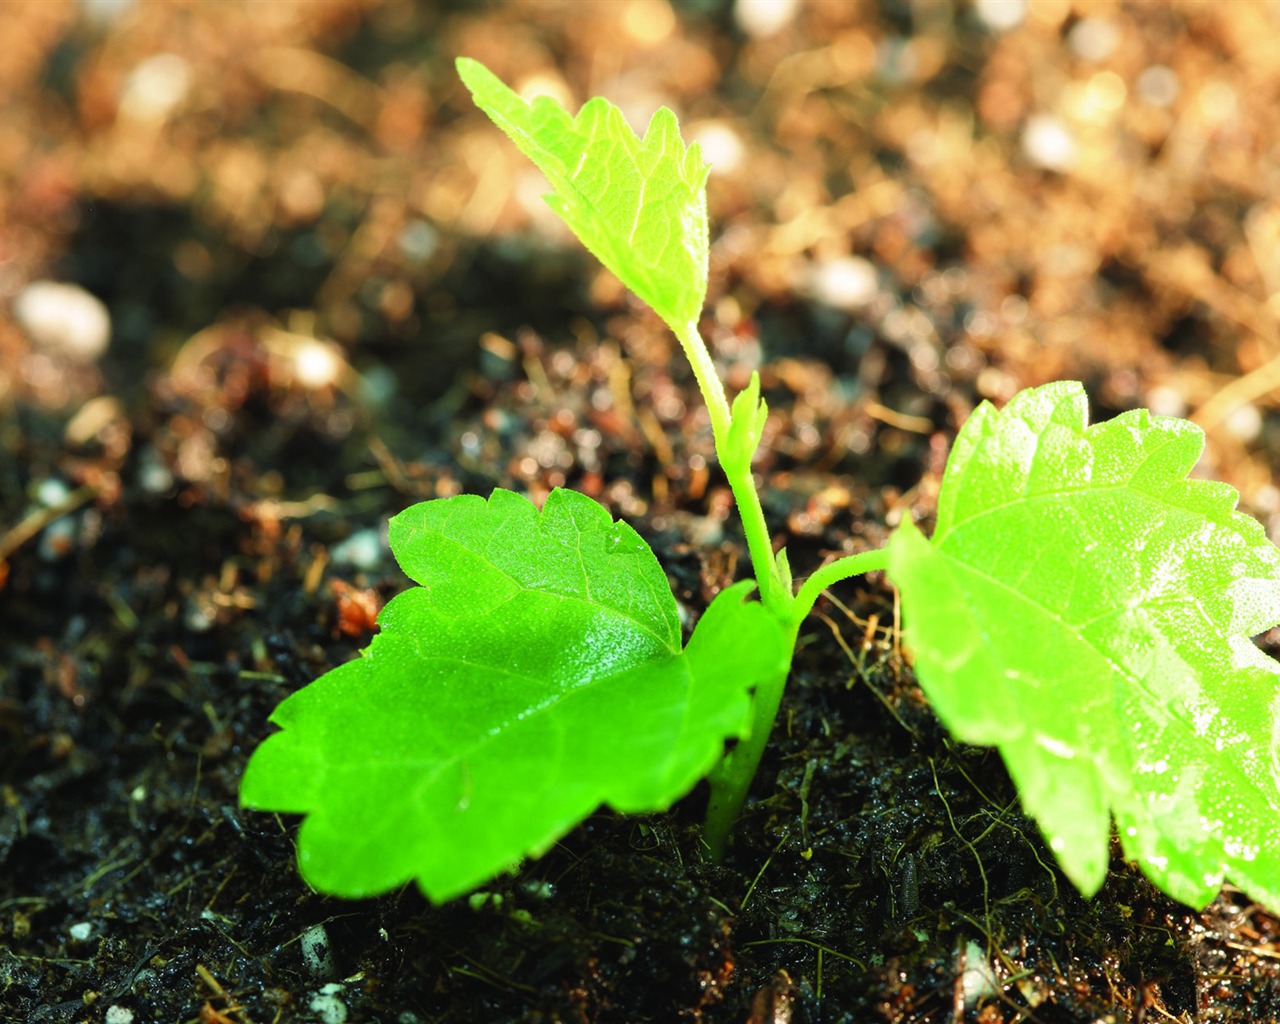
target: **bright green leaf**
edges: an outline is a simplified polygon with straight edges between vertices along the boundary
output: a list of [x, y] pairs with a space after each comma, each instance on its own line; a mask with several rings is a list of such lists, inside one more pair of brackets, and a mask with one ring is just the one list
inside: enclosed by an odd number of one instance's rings
[[1226, 876], [1260, 902], [1280, 908], [1280, 713], [1277, 666], [1248, 639], [1280, 621], [1280, 554], [1255, 520], [1235, 510], [1236, 492], [1222, 483], [1186, 479], [1203, 446], [1202, 434], [1192, 423], [1136, 411], [1087, 428], [1087, 400], [1081, 384], [1063, 381], [1018, 394], [1001, 412], [984, 403], [958, 436], [944, 478], [932, 542], [907, 523], [890, 538], [888, 571], [901, 593], [903, 619], [921, 685], [944, 723], [963, 741], [999, 746], [1028, 812], [1036, 818], [1069, 878], [1087, 895], [1099, 889], [1107, 868], [1112, 814], [1125, 852], [1167, 893], [1196, 907], [1209, 902]]
[[659, 563], [638, 535], [589, 499], [571, 491], [555, 490], [540, 512], [524, 497], [498, 489], [489, 500], [467, 495], [418, 504], [392, 520], [390, 541], [402, 566], [419, 584], [390, 601], [380, 617], [380, 632], [363, 656], [333, 670], [282, 702], [271, 718], [281, 728], [254, 753], [242, 783], [241, 802], [255, 808], [307, 814], [298, 837], [300, 871], [320, 891], [352, 897], [376, 894], [413, 880], [435, 901], [444, 901], [545, 850], [603, 802], [628, 813], [664, 809], [684, 794], [721, 758], [725, 741], [748, 730], [751, 687], [786, 670], [787, 650], [778, 624], [760, 604], [746, 601], [750, 583], [735, 585], [713, 600], [682, 652], [677, 607]]
[[664, 107], [655, 113], [642, 140], [636, 136], [616, 106], [601, 98], [592, 98], [574, 118], [549, 97], [538, 97], [528, 104], [477, 61], [460, 57], [457, 70], [479, 106], [543, 172], [554, 190], [546, 199], [580, 239], [618, 278], [656, 311], [680, 337], [699, 318], [707, 289], [708, 234], [704, 188], [709, 168], [696, 144], [685, 148], [674, 113]]

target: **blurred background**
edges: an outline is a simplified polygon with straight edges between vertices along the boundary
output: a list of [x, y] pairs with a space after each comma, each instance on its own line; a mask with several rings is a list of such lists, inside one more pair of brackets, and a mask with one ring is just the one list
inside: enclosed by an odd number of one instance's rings
[[[370, 400], [438, 401], [463, 366], [509, 358], [512, 333], [530, 325], [557, 345], [629, 303], [616, 282], [583, 256], [541, 201], [541, 177], [472, 106], [451, 65], [456, 54], [475, 56], [524, 93], [548, 92], [572, 107], [597, 93], [615, 100], [638, 128], [664, 103], [711, 158], [712, 280], [706, 332], [729, 362], [797, 360], [829, 367], [849, 396], [890, 397], [902, 416], [962, 417], [971, 403], [1061, 376], [1085, 379], [1101, 413], [1139, 405], [1196, 419], [1212, 433], [1206, 472], [1227, 476], [1257, 513], [1276, 513], [1280, 313], [1280, 6], [1273, 2], [1112, 3], [1105, 0], [901, 0], [508, 0], [411, 3], [373, 0], [243, 3], [36, 0], [6, 4], [0, 121], [0, 404], [28, 403], [67, 416], [96, 396], [115, 396], [78, 428], [95, 436], [159, 380], [233, 342], [315, 390], [354, 368]], [[161, 469], [199, 474], [200, 449], [216, 459], [218, 417], [149, 456]], [[855, 416], [835, 432], [854, 455], [871, 446], [871, 430]]]

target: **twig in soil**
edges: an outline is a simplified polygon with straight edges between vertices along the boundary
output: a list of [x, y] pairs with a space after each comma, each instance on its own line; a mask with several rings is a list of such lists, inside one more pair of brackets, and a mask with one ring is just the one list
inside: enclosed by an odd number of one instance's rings
[[131, 991], [139, 975], [151, 959], [159, 953], [162, 947], [160, 943], [147, 945], [141, 956], [137, 957], [133, 966], [121, 981], [109, 998], [113, 1000], [126, 995]]
[[109, 873], [132, 863], [136, 858], [131, 855], [117, 856], [117, 851], [123, 850], [128, 846], [128, 842], [122, 842], [114, 848], [107, 860], [75, 886], [75, 891], [87, 892], [99, 881]]
[[498, 988], [506, 987], [511, 990], [523, 992], [529, 994], [536, 994], [537, 989], [532, 986], [516, 981], [478, 963], [464, 953], [455, 950], [455, 954], [467, 961], [470, 967], [449, 966], [448, 970], [450, 974], [457, 974], [477, 980]]
[[775, 855], [782, 847], [789, 837], [789, 833], [784, 833], [774, 849], [766, 859], [750, 884], [739, 905], [739, 912], [744, 910], [759, 881], [771, 863]]
[[1280, 951], [1273, 949], [1257, 945], [1251, 945], [1224, 940], [1221, 944], [1226, 947], [1247, 952], [1259, 957], [1276, 960], [1280, 960]]
[[992, 823], [974, 840], [975, 844], [984, 837], [997, 825], [1002, 825], [1010, 830], [1026, 843], [1036, 861], [1045, 871], [1049, 878], [1053, 888], [1054, 900], [1058, 899], [1059, 891], [1055, 872], [1041, 858], [1039, 849], [1035, 843], [1027, 837], [1023, 831], [1011, 822], [1005, 821], [1004, 817], [1018, 802], [1016, 796], [1009, 804], [1002, 806], [982, 790], [968, 773], [960, 759], [955, 756], [955, 751], [951, 743], [947, 741], [946, 746], [953, 759], [953, 764], [975, 792], [990, 808], [998, 813], [986, 812], [992, 816]]
[[1265, 304], [1229, 282], [1212, 268], [1203, 252], [1188, 247], [1172, 254], [1162, 253], [1159, 259], [1138, 257], [1137, 262], [1151, 279], [1204, 304], [1220, 316], [1257, 335], [1274, 352], [1280, 345], [1280, 337], [1275, 316]]
[[237, 1004], [226, 990], [204, 965], [198, 963], [195, 968], [197, 974], [216, 999], [223, 1001], [226, 1005], [225, 1012], [214, 1008], [210, 1001], [206, 1000], [201, 1008], [199, 1019], [203, 1024], [253, 1024], [249, 1017], [243, 1015], [243, 1007]]
[[941, 789], [937, 773], [936, 764], [933, 758], [928, 758], [935, 786], [935, 790], [942, 802], [949, 822], [955, 834], [968, 848], [975, 858], [983, 886], [984, 919], [986, 923], [986, 930], [989, 940], [991, 935], [991, 928], [989, 886], [984, 864], [974, 844], [966, 838], [957, 826], [949, 804]]
[[384, 480], [397, 492], [418, 498], [436, 497], [433, 487], [423, 481], [415, 481], [406, 470], [404, 464], [390, 449], [380, 437], [373, 435], [368, 442], [368, 449], [381, 471]]
[[867, 963], [851, 955], [842, 952], [813, 940], [801, 937], [791, 937], [763, 939], [750, 941], [742, 944], [742, 948], [748, 948], [761, 945], [771, 945], [796, 943], [809, 946], [817, 950], [820, 955], [829, 955], [839, 959], [853, 963], [864, 971], [868, 969]]
[[902, 413], [882, 405], [877, 402], [865, 402], [862, 408], [870, 417], [886, 424], [908, 432], [923, 434], [930, 434], [934, 429], [934, 423], [929, 418]]
[[[918, 735], [914, 729], [905, 722], [878, 687], [872, 684], [863, 667], [866, 659], [855, 656], [844, 639], [837, 624], [823, 612], [818, 612], [814, 614], [830, 628], [838, 644], [858, 670], [861, 680], [880, 702], [895, 721], [911, 736], [918, 739]], [[839, 607], [852, 617], [847, 608], [836, 602]]]
[[1231, 381], [1208, 398], [1191, 416], [1191, 420], [1207, 432], [1211, 432], [1241, 406], [1254, 402], [1280, 388], [1280, 356], [1276, 356], [1242, 376]]
[[0, 563], [4, 563], [10, 555], [51, 523], [77, 509], [98, 494], [96, 487], [82, 485], [54, 505], [35, 510], [0, 537]]

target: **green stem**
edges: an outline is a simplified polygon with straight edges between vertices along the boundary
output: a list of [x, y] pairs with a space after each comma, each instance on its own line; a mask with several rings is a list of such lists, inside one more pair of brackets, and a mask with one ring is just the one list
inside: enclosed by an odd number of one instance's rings
[[[751, 732], [716, 767], [707, 778], [711, 789], [702, 836], [712, 859], [719, 862], [723, 857], [730, 833], [738, 818], [772, 730], [789, 673], [789, 668], [778, 676], [758, 685], [753, 699]], [[794, 630], [791, 645], [794, 650]]]
[[753, 477], [749, 468], [743, 474], [731, 473], [726, 465], [726, 472], [741, 519], [750, 557], [763, 604], [785, 622], [791, 617], [792, 596], [780, 576], [769, 532]]
[[728, 452], [729, 431], [732, 415], [723, 385], [716, 373], [713, 360], [694, 322], [677, 334], [710, 412], [716, 449], [737, 505], [762, 602], [784, 621], [790, 616], [792, 596], [780, 576], [760, 499], [750, 467], [750, 458], [740, 459]]
[[[794, 595], [778, 564], [759, 495], [750, 466], [752, 453], [732, 450], [729, 437], [733, 414], [710, 354], [693, 321], [677, 333], [709, 411], [717, 453], [734, 496], [763, 604], [777, 617], [785, 632], [789, 650], [793, 653], [800, 625], [824, 589], [847, 577], [886, 567], [886, 553], [882, 550], [864, 552], [838, 560], [817, 570]], [[774, 724], [789, 672], [785, 671], [758, 685], [753, 698], [751, 730], [709, 775], [711, 791], [703, 836], [714, 859], [721, 859], [732, 828], [742, 808]]]
[[683, 329], [675, 332], [689, 362], [710, 415], [717, 452], [727, 438], [731, 416], [730, 408], [723, 385], [718, 376], [711, 356], [700, 334], [696, 321], [690, 321]]
[[841, 558], [820, 567], [802, 584], [796, 595], [792, 610], [798, 623], [809, 614], [821, 593], [836, 583], [853, 576], [887, 568], [888, 558], [887, 548], [879, 548], [865, 551]]
[[[759, 685], [754, 696], [750, 733], [725, 758], [709, 776], [711, 791], [704, 827], [703, 837], [714, 860], [722, 859], [731, 830], [741, 811], [775, 721], [788, 674], [784, 674]], [[794, 652], [799, 627], [825, 589], [844, 579], [887, 567], [887, 549], [873, 549], [842, 558], [823, 566], [807, 579], [789, 606], [787, 624], [790, 651]]]

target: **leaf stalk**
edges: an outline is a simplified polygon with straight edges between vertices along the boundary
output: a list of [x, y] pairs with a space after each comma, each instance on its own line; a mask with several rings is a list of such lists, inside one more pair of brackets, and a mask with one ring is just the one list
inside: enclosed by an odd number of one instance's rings
[[[863, 552], [826, 564], [805, 581], [797, 593], [793, 591], [785, 558], [776, 556], [751, 466], [758, 438], [750, 439], [745, 432], [735, 437], [731, 430], [734, 416], [709, 351], [694, 322], [677, 333], [710, 413], [716, 450], [737, 506], [762, 603], [783, 624], [789, 643], [789, 653], [793, 653], [800, 626], [823, 591], [838, 581], [887, 566], [887, 552], [883, 549]], [[750, 731], [708, 776], [711, 792], [704, 828], [704, 839], [713, 859], [721, 859], [758, 767], [778, 712], [788, 675], [786, 671], [758, 686], [754, 695]], [[756, 391], [751, 392], [752, 409], [742, 411], [742, 416], [755, 414]]]

